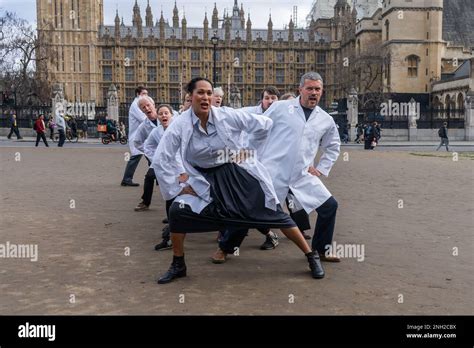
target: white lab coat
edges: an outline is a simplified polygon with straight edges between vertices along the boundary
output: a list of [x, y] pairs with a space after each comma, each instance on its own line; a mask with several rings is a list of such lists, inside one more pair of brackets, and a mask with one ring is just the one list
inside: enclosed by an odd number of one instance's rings
[[[250, 106], [241, 108], [240, 110], [254, 114], [261, 115], [265, 112], [263, 110], [261, 104], [260, 104], [256, 106]], [[242, 132], [240, 142], [241, 140], [242, 147], [245, 148], [249, 147], [249, 136], [247, 132]]]
[[[149, 135], [153, 129], [157, 127], [154, 123], [147, 118], [146, 119], [142, 124], [141, 123], [137, 130], [134, 137], [134, 145], [136, 149], [142, 153], [144, 153], [144, 144]], [[159, 122], [157, 119], [157, 123], [159, 126]], [[151, 160], [151, 157], [147, 159]]]
[[[283, 201], [291, 189], [296, 200], [295, 205], [302, 207], [308, 214], [320, 206], [332, 195], [318, 177], [311, 175], [308, 171], [309, 166], [313, 166], [326, 177], [340, 154], [340, 137], [335, 123], [332, 117], [318, 106], [314, 109], [307, 122], [299, 98], [291, 100], [275, 102], [264, 114], [273, 120], [274, 124], [263, 152], [258, 156], [272, 176], [273, 184], [279, 200]], [[319, 163], [315, 163], [316, 156], [320, 146], [323, 152]]]
[[[153, 166], [153, 159], [157, 149], [165, 131], [161, 124], [152, 130], [145, 142], [144, 147], [144, 152], [146, 157], [149, 158], [152, 164], [149, 166], [155, 170], [155, 167]], [[179, 150], [176, 153], [175, 159], [177, 163], [177, 170], [174, 176], [178, 176], [181, 174], [185, 173], [185, 171], [182, 163], [181, 156]]]
[[141, 123], [146, 119], [147, 119], [146, 115], [142, 112], [138, 106], [138, 97], [136, 97], [132, 103], [129, 110], [129, 132], [128, 139], [130, 150], [132, 156], [143, 154], [143, 151], [138, 150], [135, 146], [135, 142], [134, 141], [137, 130]]
[[[164, 134], [153, 159], [152, 164], [160, 186], [160, 190], [165, 200], [169, 200], [176, 197], [175, 201], [189, 205], [194, 213], [199, 214], [212, 200], [210, 196], [210, 185], [205, 179], [186, 159], [189, 142], [193, 132], [192, 109], [190, 108], [173, 121]], [[217, 133], [228, 149], [239, 151], [242, 147], [239, 139], [243, 130], [253, 134], [253, 145], [258, 154], [264, 145], [273, 122], [269, 118], [225, 107], [211, 107]], [[242, 168], [246, 169], [248, 173], [258, 180], [265, 194], [265, 207], [275, 210], [279, 202], [271, 181], [270, 175], [263, 165], [259, 162], [258, 157], [238, 163]], [[189, 180], [184, 184], [179, 184], [177, 175], [179, 164], [175, 161], [176, 152], [180, 153], [185, 171], [189, 176]], [[191, 186], [198, 196], [186, 195], [178, 196], [185, 184]]]
[[144, 153], [147, 158], [151, 161], [152, 160], [164, 132], [164, 128], [161, 124], [157, 124], [159, 125], [153, 129], [145, 141], [144, 146]]

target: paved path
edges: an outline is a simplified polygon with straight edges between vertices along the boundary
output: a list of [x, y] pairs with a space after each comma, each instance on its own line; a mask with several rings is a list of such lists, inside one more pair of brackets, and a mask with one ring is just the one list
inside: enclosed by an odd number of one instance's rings
[[[472, 290], [474, 285], [473, 220], [474, 198], [472, 153], [461, 154], [456, 162], [450, 154], [430, 152], [361, 151], [353, 147], [346, 147], [346, 162], [342, 156], [325, 182], [339, 202], [335, 241], [340, 244], [364, 246], [364, 259], [346, 258], [339, 264], [325, 264], [327, 275], [323, 280], [311, 280], [304, 256], [285, 238], [274, 251], [259, 251], [263, 236], [252, 230], [238, 256], [234, 256], [224, 265], [214, 265], [208, 260], [216, 248], [215, 233], [189, 235], [186, 240], [186, 254], [189, 276], [164, 286], [156, 285], [156, 279], [169, 267], [171, 251], [155, 252], [152, 247], [158, 242], [164, 215], [164, 203], [157, 187], [150, 212], [133, 212], [143, 189], [119, 186], [125, 164], [123, 147], [71, 148], [4, 147], [2, 142], [0, 148], [0, 244], [32, 244], [38, 246], [38, 262], [15, 258], [0, 258], [0, 313], [6, 314], [473, 314]], [[136, 180], [141, 182], [146, 169], [144, 160], [136, 173]]]

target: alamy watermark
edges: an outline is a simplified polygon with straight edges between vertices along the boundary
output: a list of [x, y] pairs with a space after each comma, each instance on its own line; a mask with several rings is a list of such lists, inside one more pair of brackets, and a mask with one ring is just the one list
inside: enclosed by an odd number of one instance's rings
[[55, 325], [37, 325], [26, 322], [25, 324], [18, 327], [18, 338], [46, 338], [50, 341], [55, 341], [56, 334]]
[[356, 258], [358, 262], [363, 262], [365, 258], [365, 244], [338, 244], [334, 242], [325, 246], [325, 256], [335, 256], [339, 258]]
[[253, 164], [257, 158], [257, 151], [253, 149], [247, 149], [233, 150], [226, 148], [226, 149], [217, 151], [218, 157], [217, 162], [221, 164], [230, 163], [240, 163], [245, 161], [248, 163]]
[[31, 262], [36, 262], [38, 259], [38, 244], [13, 244], [8, 241], [4, 244], [0, 244], [0, 258], [21, 258], [30, 259]]
[[383, 116], [404, 116], [408, 117], [409, 115], [413, 115], [419, 118], [420, 114], [420, 103], [416, 102], [393, 102], [392, 100], [388, 100], [388, 102], [381, 103], [381, 109], [380, 114]]
[[56, 110], [68, 116], [76, 118], [86, 117], [89, 119], [94, 119], [96, 114], [96, 109], [95, 111], [96, 106], [94, 101], [90, 102], [76, 102], [74, 103], [65, 101], [63, 102], [55, 102], [55, 110]]

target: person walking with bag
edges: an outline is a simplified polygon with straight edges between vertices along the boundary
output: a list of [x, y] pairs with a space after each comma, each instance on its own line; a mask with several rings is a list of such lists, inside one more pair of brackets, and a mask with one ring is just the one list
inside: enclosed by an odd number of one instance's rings
[[35, 130], [37, 134], [35, 147], [39, 147], [38, 146], [40, 139], [42, 139], [46, 147], [49, 147], [45, 134], [46, 127], [44, 121], [44, 115], [40, 114], [34, 124], [34, 130]]
[[448, 123], [444, 122], [442, 127], [438, 130], [438, 134], [441, 140], [440, 139], [440, 143], [437, 149], [435, 150], [438, 151], [441, 147], [441, 146], [445, 145], [446, 149], [446, 151], [449, 151], [449, 142], [448, 133], [447, 124]]

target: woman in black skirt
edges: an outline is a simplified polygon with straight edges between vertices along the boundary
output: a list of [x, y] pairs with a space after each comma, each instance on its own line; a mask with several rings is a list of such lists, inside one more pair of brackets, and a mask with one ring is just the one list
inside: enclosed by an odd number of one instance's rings
[[[226, 228], [278, 228], [303, 251], [307, 258], [312, 276], [316, 278], [324, 278], [324, 273], [317, 253], [312, 252], [293, 220], [282, 210], [275, 193], [269, 173], [256, 157], [259, 151], [264, 145], [273, 122], [267, 117], [225, 107], [217, 108], [211, 106], [213, 91], [212, 83], [204, 78], [195, 78], [187, 85], [187, 92], [192, 96], [192, 107], [175, 119], [165, 133], [153, 159], [153, 163], [159, 183], [161, 192], [165, 200], [176, 198], [170, 209], [170, 226], [173, 249], [173, 261], [168, 271], [158, 280], [159, 284], [168, 283], [177, 278], [186, 276], [186, 266], [184, 260], [184, 241], [186, 233], [215, 231]], [[176, 162], [176, 154], [179, 150], [189, 179], [185, 182], [180, 182], [179, 167]], [[252, 139], [252, 148], [243, 150], [240, 142], [242, 132], [247, 132]]]

